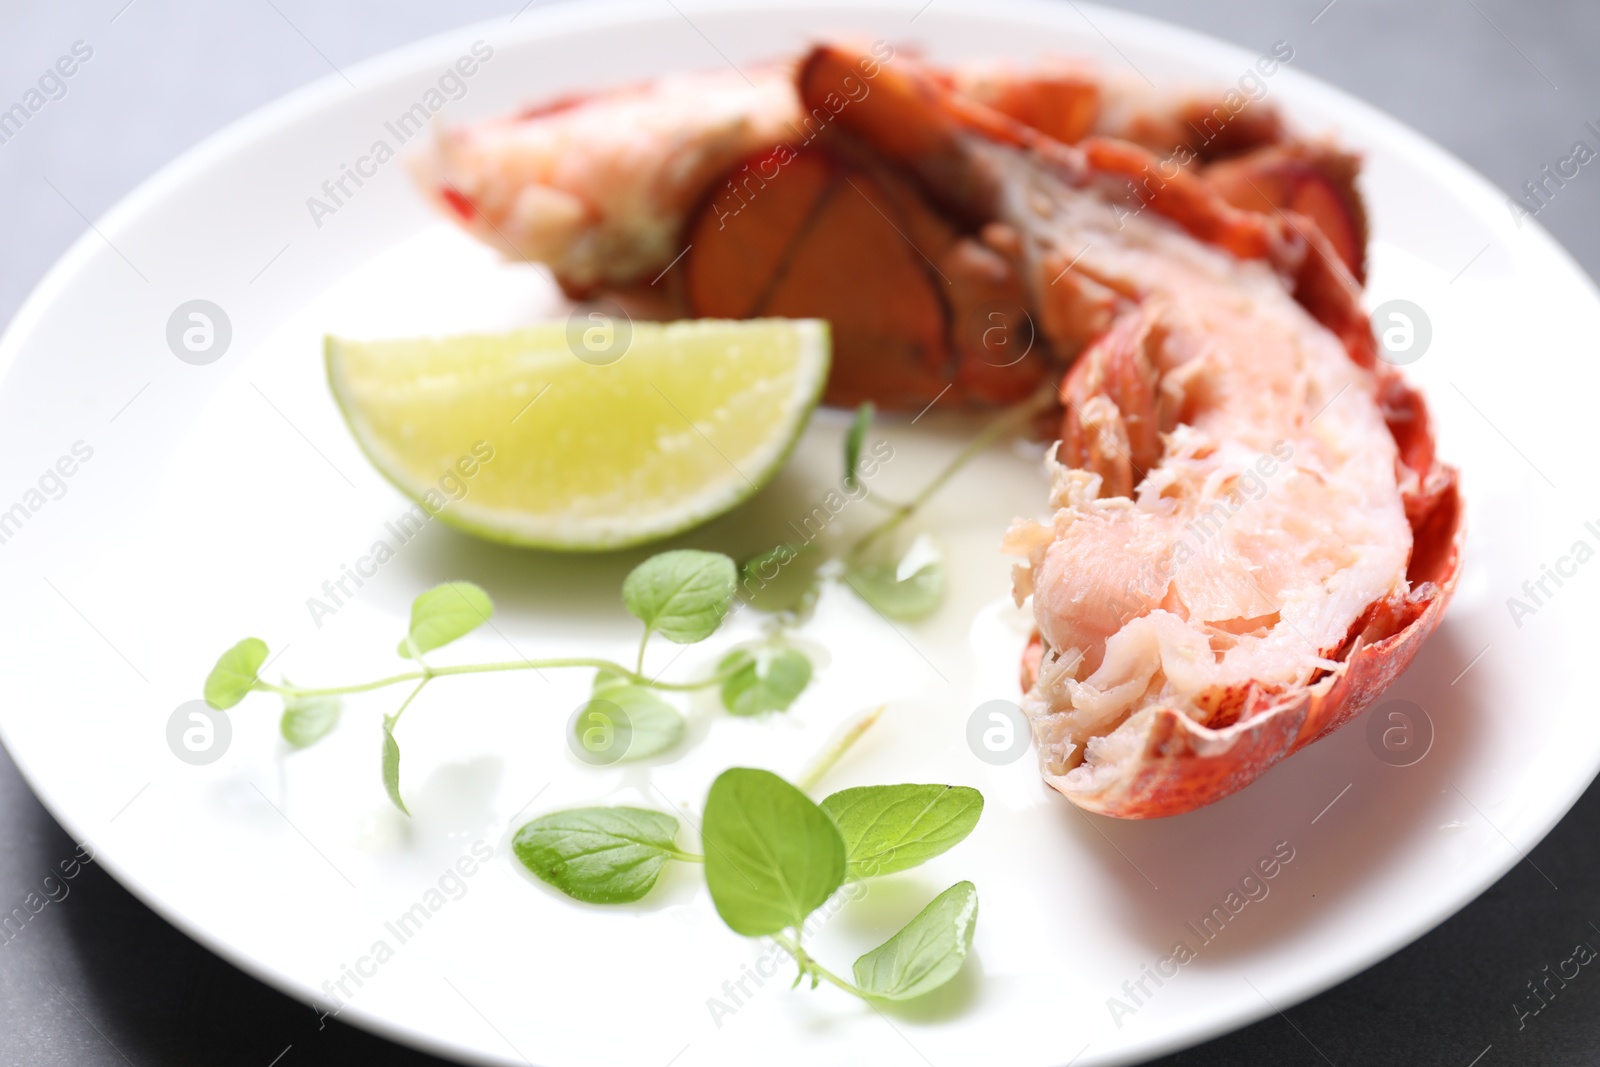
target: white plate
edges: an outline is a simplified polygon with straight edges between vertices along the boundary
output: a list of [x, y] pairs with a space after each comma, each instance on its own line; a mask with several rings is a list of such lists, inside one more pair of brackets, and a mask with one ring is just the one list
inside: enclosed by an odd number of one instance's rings
[[[174, 759], [164, 731], [222, 648], [247, 633], [266, 637], [294, 679], [358, 679], [388, 669], [410, 597], [436, 580], [471, 577], [496, 595], [499, 627], [464, 640], [460, 655], [627, 653], [634, 637], [613, 593], [632, 557], [549, 559], [428, 529], [318, 629], [305, 607], [405, 506], [358, 455], [321, 381], [317, 336], [328, 328], [375, 335], [508, 324], [538, 314], [553, 298], [529, 267], [507, 267], [434, 220], [392, 162], [317, 227], [305, 202], [358, 157], [479, 38], [495, 49], [446, 118], [489, 114], [566, 91], [792, 51], [822, 33], [923, 45], [936, 58], [1088, 51], [1167, 80], [1237, 81], [1255, 57], [1187, 32], [1087, 6], [972, 2], [751, 5], [562, 5], [405, 49], [307, 89], [221, 134], [160, 173], [86, 234], [34, 293], [4, 338], [0, 411], [1, 510], [80, 440], [94, 453], [0, 550], [0, 642], [12, 667], [0, 720], [5, 743], [46, 805], [133, 892], [207, 946], [297, 997], [314, 998], [383, 940], [397, 951], [357, 987], [341, 1017], [403, 1041], [485, 1064], [954, 1063], [1120, 1064], [1200, 1040], [1306, 998], [1417, 938], [1495, 881], [1559, 819], [1600, 765], [1600, 727], [1585, 671], [1596, 637], [1587, 605], [1600, 574], [1588, 561], [1517, 625], [1505, 600], [1596, 533], [1583, 503], [1595, 368], [1581, 349], [1600, 329], [1593, 287], [1538, 226], [1516, 227], [1500, 193], [1414, 133], [1297, 71], [1292, 62], [1269, 80], [1269, 96], [1311, 129], [1331, 129], [1365, 151], [1375, 233], [1372, 305], [1399, 296], [1427, 309], [1433, 344], [1411, 370], [1435, 403], [1443, 452], [1462, 468], [1471, 526], [1468, 566], [1446, 621], [1390, 695], [1421, 706], [1437, 733], [1425, 759], [1400, 769], [1374, 756], [1364, 719], [1288, 761], [1236, 797], [1190, 815], [1141, 825], [1086, 817], [1040, 786], [1030, 758], [999, 768], [975, 760], [963, 741], [967, 717], [981, 701], [1012, 696], [1023, 621], [1006, 603], [1008, 565], [995, 546], [1011, 515], [1041, 510], [1043, 482], [1031, 456], [994, 452], [954, 483], [927, 515], [955, 559], [950, 600], [934, 621], [895, 632], [848, 597], [828, 601], [807, 635], [831, 660], [794, 712], [767, 724], [699, 711], [682, 754], [625, 770], [581, 767], [562, 741], [583, 677], [506, 675], [435, 686], [401, 725], [411, 824], [389, 811], [378, 782], [378, 717], [394, 705], [390, 694], [352, 700], [340, 731], [312, 751], [285, 756], [270, 699], [255, 696], [235, 712], [231, 748], [206, 768]], [[795, 773], [847, 715], [881, 699], [891, 710], [828, 784], [939, 780], [980, 786], [989, 806], [972, 838], [925, 868], [887, 881], [820, 931], [820, 956], [847, 962], [954, 880], [973, 878], [983, 899], [974, 960], [937, 1005], [880, 1013], [826, 987], [811, 993], [772, 979], [720, 1019], [709, 1009], [766, 951], [721, 926], [692, 870], [673, 874], [641, 907], [606, 910], [573, 905], [517, 872], [504, 845], [518, 815], [584, 802], [633, 802], [694, 811], [716, 771], [738, 763]], [[690, 541], [745, 549], [806, 510], [832, 476], [840, 419], [824, 416], [777, 487]], [[1174, 978], [1136, 983], [1275, 846], [1295, 857]], [[164, 339], [169, 314], [196, 297], [217, 302], [232, 320], [231, 350], [209, 367], [180, 363]], [[883, 486], [907, 486], [959, 442], [964, 425], [930, 419], [895, 426]], [[387, 927], [481, 839], [496, 854], [402, 946]], [[754, 625], [743, 619], [681, 664], [702, 663]]]

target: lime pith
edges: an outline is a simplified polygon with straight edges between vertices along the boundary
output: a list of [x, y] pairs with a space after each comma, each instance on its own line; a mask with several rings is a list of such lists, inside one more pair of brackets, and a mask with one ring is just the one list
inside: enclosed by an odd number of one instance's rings
[[326, 356], [330, 387], [358, 443], [380, 472], [444, 521], [492, 541], [557, 550], [609, 550], [666, 538], [726, 512], [757, 491], [781, 467], [821, 395], [829, 369], [828, 325], [820, 320], [771, 319], [734, 322], [719, 320], [632, 324], [623, 354], [601, 361], [577, 358], [564, 322], [502, 334], [368, 342], [327, 338]]

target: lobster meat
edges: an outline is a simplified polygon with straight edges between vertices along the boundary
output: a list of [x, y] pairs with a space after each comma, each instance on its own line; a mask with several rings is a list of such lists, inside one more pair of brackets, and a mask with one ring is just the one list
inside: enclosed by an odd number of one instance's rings
[[[654, 110], [650, 88], [631, 89], [451, 135], [422, 169], [425, 185], [464, 223], [510, 252], [546, 261], [571, 295], [646, 289], [675, 274], [662, 303], [700, 315], [810, 314], [830, 317], [838, 343], [830, 401], [926, 404], [949, 390], [963, 403], [1002, 403], [1058, 379], [1061, 414], [1047, 521], [1017, 521], [1007, 537], [1019, 605], [1031, 597], [1037, 632], [1024, 655], [1023, 685], [1045, 781], [1081, 808], [1130, 819], [1175, 814], [1221, 799], [1358, 713], [1400, 674], [1439, 620], [1459, 575], [1464, 532], [1456, 472], [1437, 459], [1425, 402], [1379, 359], [1359, 294], [1366, 236], [1352, 157], [1331, 145], [1295, 140], [1266, 108], [1199, 145], [1181, 140], [1205, 102], [1162, 100], [1085, 75], [1083, 68], [939, 70], [875, 52], [820, 45], [791, 68], [764, 68], [747, 82], [711, 74], [675, 81]], [[994, 314], [1034, 334], [1037, 357], [998, 361], [966, 324]], [[550, 144], [568, 145], [572, 158], [533, 168], [523, 153], [551, 162]]]

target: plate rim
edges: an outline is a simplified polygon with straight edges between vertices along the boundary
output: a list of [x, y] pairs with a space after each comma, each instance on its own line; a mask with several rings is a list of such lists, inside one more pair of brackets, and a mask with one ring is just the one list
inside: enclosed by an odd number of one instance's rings
[[[170, 160], [120, 198], [76, 238], [39, 279], [0, 334], [0, 390], [5, 390], [15, 363], [44, 313], [67, 291], [104, 242], [183, 184], [246, 146], [285, 129], [332, 104], [349, 88], [340, 74], [330, 73], [268, 101], [216, 130]], [[1109, 1065], [1141, 1062], [1233, 1032], [1318, 995], [1411, 945], [1455, 916], [1511, 871], [1553, 830], [1600, 775], [1600, 749], [1595, 750], [1586, 780], [1523, 822], [1533, 830], [1511, 856], [1492, 859], [1477, 868], [1477, 876], [1453, 883], [1439, 894], [1427, 920], [1366, 941], [1337, 964], [1285, 981], [1276, 1000], [1193, 1026], [1140, 1036], [1095, 1062]], [[457, 43], [493, 32], [516, 47], [549, 32], [596, 30], [660, 12], [646, 0], [559, 0], [525, 12], [526, 22], [510, 28], [500, 20], [482, 20], [434, 33], [345, 66], [348, 73], [364, 75], [373, 82], [413, 72]], [[1504, 194], [1486, 178], [1433, 139], [1367, 101], [1301, 68], [1284, 68], [1299, 92], [1313, 94], [1350, 119], [1367, 138], [1380, 138], [1424, 168], [1430, 178], [1467, 201], [1500, 203]], [[254, 958], [185, 916], [98, 846], [92, 859], [144, 905], [210, 952], [281, 993], [323, 1010], [319, 992], [298, 978]], [[1159, 47], [1181, 43], [1248, 61], [1252, 50], [1203, 31], [1144, 14], [1080, 0], [1069, 7], [1095, 30], [1109, 26], [1108, 40], [1136, 33]], [[333, 1016], [379, 1037], [460, 1062], [497, 1065], [521, 1062], [520, 1058], [486, 1055], [352, 1002]], [[961, 15], [1010, 21], [1066, 23], [1072, 14], [1049, 0], [942, 0], [942, 7]], [[857, 9], [839, 0], [677, 0], [676, 6], [704, 15], [802, 9], [865, 12], [890, 9], [890, 0]], [[64, 797], [43, 787], [32, 761], [13, 742], [0, 715], [0, 740], [36, 799], [77, 843], [91, 842]], [[1518, 230], [1537, 245], [1534, 255], [1558, 266], [1584, 290], [1591, 304], [1600, 308], [1600, 285], [1535, 218]]]

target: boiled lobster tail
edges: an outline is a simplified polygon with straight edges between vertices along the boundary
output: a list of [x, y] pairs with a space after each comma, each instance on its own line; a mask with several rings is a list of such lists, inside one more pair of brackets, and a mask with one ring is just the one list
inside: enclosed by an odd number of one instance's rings
[[1355, 156], [1330, 142], [1298, 140], [1270, 105], [1199, 95], [1169, 98], [1074, 65], [936, 69], [883, 49], [818, 46], [791, 65], [697, 75], [595, 97], [451, 135], [420, 170], [437, 200], [474, 232], [511, 252], [547, 262], [569, 295], [608, 292], [673, 315], [825, 317], [835, 342], [827, 402], [898, 408], [1010, 404], [1057, 382], [1061, 408], [1047, 518], [1016, 522], [1007, 537], [1018, 604], [1030, 601], [1037, 632], [1023, 656], [1024, 700], [1045, 780], [1079, 807], [1138, 819], [1187, 811], [1242, 788], [1279, 760], [1351, 719], [1401, 673], [1440, 619], [1461, 571], [1464, 520], [1456, 473], [1438, 459], [1425, 401], [1379, 354], [1361, 299], [1368, 236]]

